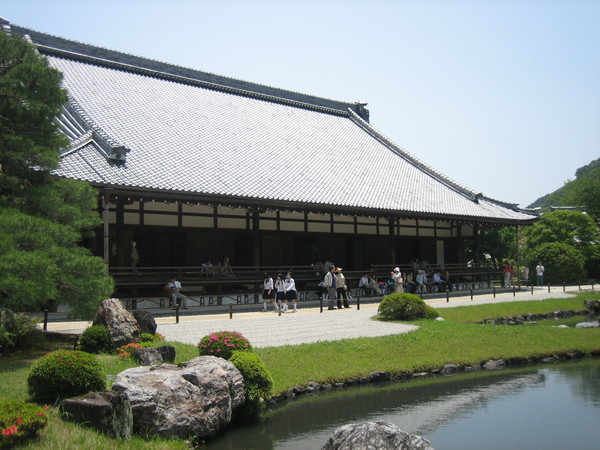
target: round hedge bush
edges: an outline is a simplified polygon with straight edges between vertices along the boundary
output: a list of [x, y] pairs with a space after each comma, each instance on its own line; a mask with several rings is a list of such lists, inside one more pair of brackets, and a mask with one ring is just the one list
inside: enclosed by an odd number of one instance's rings
[[94, 354], [103, 353], [110, 353], [113, 351], [113, 347], [108, 328], [100, 325], [95, 325], [85, 329], [78, 340], [76, 348], [81, 351]]
[[403, 320], [407, 321], [421, 319], [426, 317], [427, 306], [421, 298], [413, 294], [407, 293], [397, 293], [385, 296], [382, 300], [379, 306], [378, 313], [386, 319]]
[[8, 448], [26, 439], [36, 436], [39, 430], [47, 425], [48, 421], [47, 412], [48, 406], [42, 407], [35, 404], [14, 400], [0, 400], [0, 448]]
[[204, 336], [197, 345], [200, 356], [207, 355], [220, 357], [229, 360], [232, 355], [233, 351], [251, 351], [252, 347], [250, 343], [241, 333], [228, 331], [220, 331]]
[[244, 379], [244, 386], [246, 393], [246, 400], [243, 406], [238, 410], [239, 418], [245, 421], [250, 421], [258, 418], [266, 404], [264, 400], [269, 399], [272, 393], [273, 381], [270, 373], [258, 354], [246, 351], [234, 351], [229, 361], [232, 362], [242, 375]]
[[87, 392], [104, 390], [106, 386], [105, 375], [99, 363], [93, 355], [80, 351], [57, 350], [46, 355], [33, 365], [27, 378], [28, 391], [34, 400], [38, 401], [53, 402], [59, 399], [67, 398], [87, 393]]

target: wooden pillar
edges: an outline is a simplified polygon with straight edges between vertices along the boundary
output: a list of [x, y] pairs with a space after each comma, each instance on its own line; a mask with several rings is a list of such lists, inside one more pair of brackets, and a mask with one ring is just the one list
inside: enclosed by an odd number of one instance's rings
[[479, 265], [481, 261], [480, 262], [481, 248], [481, 231], [479, 225], [475, 224], [473, 225], [474, 245], [474, 261]]
[[251, 210], [252, 218], [252, 235], [253, 261], [253, 265], [257, 267], [261, 265], [260, 225], [259, 214], [260, 216], [260, 210], [256, 209]]
[[520, 290], [521, 286], [521, 265], [519, 247], [520, 249], [519, 240], [519, 226], [515, 224], [515, 228], [516, 250], [516, 269], [514, 269], [513, 277], [516, 275], [514, 274], [518, 275], [518, 287]]
[[456, 240], [457, 238], [457, 257], [458, 263], [464, 263], [464, 242], [462, 234], [462, 225], [460, 222], [456, 224], [457, 235]]
[[390, 261], [392, 263], [397, 263], [396, 258], [397, 257], [396, 252], [395, 241], [396, 243], [395, 234], [395, 229], [396, 219], [392, 217], [388, 218], [389, 229], [389, 233]]
[[110, 247], [109, 224], [110, 193], [105, 188], [102, 198], [102, 210], [103, 232], [103, 257], [106, 264], [109, 265], [110, 255]]

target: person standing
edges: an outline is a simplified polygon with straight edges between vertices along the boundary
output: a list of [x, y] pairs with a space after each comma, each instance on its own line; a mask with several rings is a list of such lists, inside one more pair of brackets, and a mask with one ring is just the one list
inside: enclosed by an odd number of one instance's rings
[[274, 304], [274, 311], [277, 311], [279, 309], [275, 303], [275, 295], [274, 282], [272, 277], [271, 277], [265, 272], [264, 276], [262, 297], [263, 299], [263, 312], [267, 312], [267, 300]]
[[292, 313], [297, 312], [297, 293], [295, 285], [295, 280], [291, 277], [291, 273], [289, 271], [284, 281], [285, 298], [286, 312], [288, 308], [287, 303], [291, 300], [293, 307]]
[[504, 277], [504, 287], [511, 287], [511, 281], [513, 269], [509, 262], [504, 262], [504, 267], [503, 271]]
[[401, 271], [400, 271], [399, 267], [395, 267], [393, 272], [392, 279], [394, 280], [395, 288], [395, 292], [398, 293], [404, 293], [404, 285]]
[[339, 267], [335, 269], [336, 284], [337, 304], [338, 310], [342, 308], [342, 299], [344, 308], [350, 308], [348, 302], [347, 289], [348, 289], [345, 281], [345, 277], [342, 272], [343, 269]]
[[536, 276], [537, 286], [542, 287], [543, 287], [543, 280], [545, 269], [544, 265], [543, 267], [541, 260], [535, 268], [536, 272]]
[[140, 257], [137, 249], [137, 245], [135, 241], [132, 241], [131, 244], [130, 255], [131, 265], [134, 276], [139, 276], [139, 272], [137, 268], [137, 265], [139, 261]]
[[529, 279], [529, 267], [525, 265], [522, 269], [522, 277], [525, 287], [529, 286], [528, 285]]
[[282, 274], [278, 274], [276, 278], [275, 284], [276, 294], [276, 301], [280, 311], [284, 313], [287, 312], [287, 305], [288, 304], [284, 303], [285, 299], [285, 291], [283, 278]]
[[325, 274], [324, 281], [328, 294], [328, 310], [334, 310], [334, 301], [336, 297], [336, 278], [334, 272], [335, 269], [333, 265], [329, 267], [329, 271]]

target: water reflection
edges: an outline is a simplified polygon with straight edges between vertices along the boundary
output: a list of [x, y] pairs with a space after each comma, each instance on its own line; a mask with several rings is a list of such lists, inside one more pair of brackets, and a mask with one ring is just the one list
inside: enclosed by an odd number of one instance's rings
[[597, 425], [600, 421], [600, 361], [591, 360], [580, 363], [517, 371], [504, 371], [475, 378], [460, 376], [441, 382], [417, 386], [413, 383], [379, 384], [336, 392], [292, 402], [276, 409], [268, 420], [258, 425], [231, 430], [208, 445], [210, 449], [258, 448], [263, 449], [320, 449], [336, 427], [347, 423], [371, 420], [388, 420], [406, 431], [423, 435], [438, 449], [469, 448], [503, 449], [508, 448], [597, 448], [600, 432]]

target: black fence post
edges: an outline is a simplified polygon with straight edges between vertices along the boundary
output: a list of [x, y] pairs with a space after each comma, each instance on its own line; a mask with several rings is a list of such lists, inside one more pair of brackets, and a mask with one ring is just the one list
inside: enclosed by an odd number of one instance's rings
[[531, 287], [531, 295], [533, 295], [534, 287], [532, 282]]
[[550, 293], [551, 287], [550, 288], [550, 283], [548, 283], [548, 293]]
[[180, 323], [179, 322], [179, 306], [178, 303], [175, 307], [176, 317], [176, 324]]
[[357, 310], [360, 310], [360, 296], [358, 296], [357, 299]]
[[44, 309], [44, 313], [43, 330], [46, 331], [47, 331], [48, 319], [48, 309]]
[[471, 286], [470, 293], [470, 299], [473, 300], [473, 286]]
[[449, 290], [446, 290], [446, 302], [449, 303]]
[[321, 295], [320, 300], [320, 313], [323, 313], [323, 298]]
[[278, 316], [281, 316], [281, 309], [282, 303], [281, 305], [281, 300], [277, 300], [278, 306]]
[[233, 304], [230, 303], [228, 306], [229, 308], [229, 314], [231, 320], [233, 316]]
[[516, 293], [516, 286], [513, 285], [513, 297], [515, 297]]
[[496, 298], [496, 287], [497, 286], [493, 285], [493, 298]]
[[566, 284], [567, 283], [563, 282], [563, 292], [567, 291], [566, 290]]

